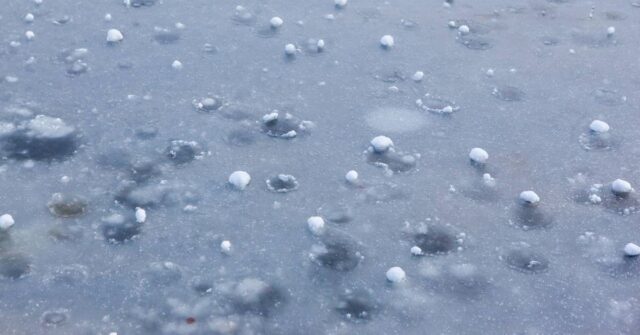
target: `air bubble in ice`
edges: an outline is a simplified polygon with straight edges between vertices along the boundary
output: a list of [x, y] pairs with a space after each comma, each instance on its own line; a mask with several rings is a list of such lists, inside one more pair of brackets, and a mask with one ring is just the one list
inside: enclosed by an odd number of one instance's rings
[[546, 271], [549, 265], [549, 261], [543, 255], [533, 250], [527, 243], [519, 243], [512, 246], [501, 258], [508, 266], [518, 271], [529, 273], [538, 273]]
[[492, 95], [499, 99], [503, 101], [512, 102], [516, 102], [524, 100], [526, 96], [524, 92], [520, 89], [516, 87], [510, 86], [502, 86], [500, 87], [494, 87], [493, 92], [492, 90]]
[[180, 165], [188, 163], [194, 160], [194, 159], [203, 157], [204, 153], [201, 147], [198, 143], [194, 141], [178, 140], [172, 140], [168, 146], [165, 151], [167, 157], [175, 164]]
[[370, 320], [372, 316], [379, 307], [371, 295], [367, 292], [363, 290], [356, 290], [354, 291], [348, 291], [341, 295], [335, 308], [338, 313], [350, 321], [359, 322]]
[[17, 279], [21, 278], [29, 273], [31, 269], [31, 262], [27, 256], [22, 253], [16, 252], [9, 252], [0, 254], [0, 276], [11, 279]]
[[49, 327], [54, 327], [62, 325], [69, 319], [69, 315], [68, 310], [64, 309], [53, 310], [44, 312], [41, 317], [41, 321], [44, 326]]
[[277, 287], [257, 278], [249, 277], [243, 279], [236, 284], [233, 293], [233, 298], [236, 306], [240, 312], [246, 313], [250, 313], [265, 317], [268, 317], [278, 310], [286, 301], [286, 297], [283, 291]]
[[312, 125], [312, 123], [308, 121], [303, 121], [288, 113], [283, 113], [276, 111], [262, 116], [261, 130], [269, 136], [285, 139], [290, 139], [296, 137], [300, 134], [307, 132]]
[[448, 229], [442, 226], [431, 225], [427, 227], [425, 231], [417, 233], [413, 236], [413, 243], [420, 248], [423, 253], [431, 255], [443, 254], [456, 251], [459, 246], [459, 241], [455, 234]]
[[154, 31], [153, 36], [154, 40], [160, 44], [172, 44], [178, 42], [181, 36], [178, 31], [167, 28], [158, 27], [154, 27]]
[[77, 217], [83, 215], [86, 211], [88, 206], [87, 201], [80, 197], [72, 194], [54, 193], [49, 201], [47, 205], [51, 214], [58, 217], [65, 218]]
[[285, 193], [290, 192], [296, 190], [299, 186], [298, 182], [294, 176], [285, 174], [278, 174], [278, 175], [270, 178], [266, 180], [267, 187], [270, 191], [278, 193]]

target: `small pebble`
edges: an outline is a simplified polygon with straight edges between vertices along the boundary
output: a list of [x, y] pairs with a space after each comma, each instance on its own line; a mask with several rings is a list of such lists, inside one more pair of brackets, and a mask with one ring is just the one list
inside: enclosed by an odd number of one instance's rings
[[282, 18], [276, 16], [270, 19], [270, 23], [271, 27], [275, 29], [280, 28], [283, 24], [284, 22]]
[[347, 172], [345, 176], [346, 181], [351, 184], [356, 184], [358, 181], [358, 176], [359, 178], [358, 172], [354, 170], [351, 170]]
[[377, 136], [370, 141], [370, 144], [374, 151], [379, 153], [383, 153], [387, 151], [392, 147], [393, 147], [393, 143], [391, 139], [389, 137], [383, 136]]
[[335, 0], [334, 2], [336, 7], [341, 8], [347, 7], [346, 6], [348, 2], [348, 0]]
[[251, 176], [247, 172], [243, 171], [235, 171], [229, 176], [228, 181], [232, 186], [238, 190], [244, 190], [249, 184], [251, 180]]
[[183, 68], [183, 64], [178, 60], [174, 60], [172, 64], [172, 68], [173, 68], [177, 70], [179, 70]]
[[590, 130], [596, 133], [605, 133], [609, 131], [610, 127], [606, 122], [599, 120], [595, 120], [591, 122], [590, 126]]
[[633, 191], [633, 189], [630, 183], [624, 180], [620, 179], [617, 179], [613, 181], [611, 185], [611, 189], [614, 194], [623, 195], [627, 194]]
[[325, 226], [325, 222], [323, 218], [319, 216], [313, 216], [308, 218], [307, 223], [309, 229], [315, 236], [321, 235], [325, 232], [326, 228]]
[[481, 164], [485, 164], [489, 157], [489, 154], [484, 149], [480, 148], [474, 148], [469, 152], [469, 157], [473, 162]]
[[0, 216], [0, 231], [5, 231], [12, 227], [15, 223], [14, 219], [13, 218], [10, 214], [2, 214], [4, 215]]
[[416, 71], [412, 76], [412, 80], [415, 80], [413, 81], [418, 82], [422, 80], [424, 76], [424, 72], [420, 71]]
[[423, 250], [418, 246], [415, 246], [411, 247], [410, 251], [413, 256], [420, 256], [424, 255]]
[[296, 50], [296, 48], [294, 44], [293, 44], [290, 43], [285, 46], [285, 54], [289, 56], [291, 56], [295, 54]]
[[540, 197], [533, 191], [527, 190], [529, 191], [525, 191], [521, 192], [519, 197], [524, 203], [532, 205], [538, 204], [540, 201]]
[[625, 255], [632, 257], [639, 256], [640, 254], [640, 246], [637, 245], [633, 243], [627, 243], [624, 248], [624, 251]]
[[124, 37], [122, 33], [119, 30], [115, 29], [109, 29], [107, 33], [107, 39], [106, 37], [107, 42], [112, 43], [114, 43], [122, 41]]
[[388, 281], [394, 283], [398, 283], [402, 282], [406, 280], [406, 276], [405, 272], [402, 268], [398, 267], [391, 267], [386, 273], [386, 277]]
[[136, 222], [141, 223], [147, 222], [146, 221], [146, 219], [147, 217], [145, 209], [138, 207], [136, 207], [135, 210], [135, 214]]
[[394, 38], [390, 35], [385, 35], [381, 37], [380, 42], [381, 46], [384, 48], [388, 49], [394, 46]]
[[231, 252], [232, 245], [230, 241], [228, 240], [223, 240], [220, 245], [220, 249], [223, 254], [229, 255]]

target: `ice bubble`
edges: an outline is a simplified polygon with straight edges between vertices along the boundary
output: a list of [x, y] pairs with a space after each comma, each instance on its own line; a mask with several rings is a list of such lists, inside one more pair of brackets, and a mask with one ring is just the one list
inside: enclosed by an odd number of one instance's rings
[[109, 29], [107, 33], [106, 41], [110, 43], [116, 43], [122, 41], [124, 38], [122, 32], [117, 29]]
[[8, 214], [4, 214], [0, 216], [0, 231], [6, 231], [12, 227], [15, 223], [14, 219], [13, 219], [12, 215]]
[[75, 195], [59, 193], [54, 193], [51, 198], [47, 204], [50, 212], [55, 216], [65, 218], [77, 217], [83, 215], [86, 211], [88, 206], [87, 201], [80, 197]]
[[599, 120], [595, 120], [593, 121], [592, 121], [589, 127], [591, 131], [595, 132], [596, 133], [605, 133], [609, 131], [610, 127], [606, 122]]
[[611, 184], [611, 190], [615, 195], [623, 197], [626, 196], [633, 191], [633, 189], [630, 183], [624, 180], [620, 179], [615, 179]]
[[524, 191], [520, 193], [519, 198], [524, 204], [529, 205], [536, 205], [540, 202], [540, 198], [534, 191], [528, 190], [529, 191]]
[[270, 191], [278, 193], [285, 193], [296, 190], [298, 188], [299, 184], [295, 177], [291, 175], [283, 174], [279, 174], [273, 177], [266, 180], [267, 187]]
[[385, 35], [381, 37], [380, 42], [381, 46], [386, 49], [388, 49], [394, 46], [394, 38], [390, 35]]
[[477, 164], [485, 164], [489, 157], [489, 154], [484, 149], [480, 148], [474, 148], [470, 151], [469, 155], [469, 159], [470, 157], [471, 161]]
[[251, 180], [251, 176], [247, 172], [243, 171], [235, 171], [229, 176], [228, 181], [235, 189], [240, 190], [244, 190], [249, 184]]
[[358, 183], [358, 176], [359, 178], [358, 172], [354, 170], [351, 170], [346, 173], [345, 178], [346, 181], [351, 184], [355, 184]]
[[193, 104], [199, 111], [206, 112], [210, 112], [219, 110], [225, 106], [224, 102], [222, 97], [214, 96], [206, 97], [199, 100], [193, 100]]
[[147, 218], [146, 210], [140, 207], [136, 207], [135, 210], [135, 218], [137, 223], [145, 223]]
[[404, 270], [400, 267], [395, 266], [397, 267], [391, 267], [386, 273], [386, 277], [389, 282], [394, 283], [398, 283], [402, 282], [406, 280], [406, 274]]
[[637, 245], [633, 243], [627, 243], [624, 247], [624, 252], [626, 256], [632, 257], [639, 256], [640, 254], [640, 246]]
[[318, 216], [313, 216], [308, 218], [307, 223], [309, 230], [315, 235], [321, 235], [325, 232], [326, 228], [324, 219], [322, 217]]
[[339, 8], [343, 8], [347, 6], [348, 0], [335, 0], [334, 2], [336, 7]]
[[283, 19], [277, 16], [270, 18], [270, 24], [272, 28], [276, 29], [280, 28], [283, 24], [284, 23]]
[[391, 139], [389, 137], [383, 136], [378, 136], [373, 138], [370, 142], [370, 144], [374, 151], [378, 153], [382, 153], [386, 152], [391, 148], [393, 147], [393, 143]]
[[232, 249], [232, 245], [230, 241], [229, 240], [225, 240], [220, 243], [220, 251], [224, 254], [228, 255], [230, 254]]

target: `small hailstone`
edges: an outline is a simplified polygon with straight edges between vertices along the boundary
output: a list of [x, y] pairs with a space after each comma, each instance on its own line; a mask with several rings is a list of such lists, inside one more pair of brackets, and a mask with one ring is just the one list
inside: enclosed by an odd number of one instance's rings
[[284, 22], [283, 19], [277, 16], [274, 17], [270, 19], [270, 24], [272, 28], [276, 29], [282, 26]]
[[392, 147], [393, 147], [393, 143], [391, 139], [389, 137], [383, 136], [377, 136], [370, 141], [370, 144], [374, 151], [379, 153], [383, 153], [387, 151]]
[[347, 5], [348, 1], [349, 0], [335, 0], [334, 2], [336, 7], [340, 8], [344, 8]]
[[353, 170], [351, 170], [346, 173], [345, 178], [348, 183], [353, 184], [357, 183], [358, 179], [359, 176], [357, 171]]
[[423, 255], [423, 250], [418, 246], [415, 246], [411, 247], [410, 251], [413, 256], [419, 256]]
[[448, 22], [448, 26], [451, 28], [455, 28], [457, 25], [458, 24], [454, 21], [452, 20]]
[[486, 75], [490, 77], [493, 77], [495, 73], [494, 69], [490, 69], [492, 68], [488, 69], [486, 72]]
[[285, 54], [286, 54], [290, 56], [294, 55], [296, 51], [296, 48], [294, 44], [293, 44], [290, 43], [285, 46]]
[[315, 235], [321, 235], [325, 232], [326, 228], [325, 226], [325, 222], [323, 218], [319, 216], [313, 216], [308, 218], [307, 223], [309, 230]]
[[412, 80], [418, 82], [422, 80], [424, 76], [424, 72], [420, 71], [416, 71], [412, 76]]
[[610, 36], [614, 35], [616, 30], [615, 27], [611, 26], [607, 28], [607, 35]]
[[232, 245], [230, 241], [228, 240], [223, 240], [220, 245], [220, 249], [223, 254], [227, 254], [227, 255], [231, 253], [231, 249]]
[[175, 26], [176, 29], [180, 29], [181, 30], [186, 28], [185, 24], [184, 24], [180, 22], [176, 22], [174, 26]]
[[183, 64], [178, 60], [174, 60], [172, 64], [172, 68], [173, 68], [177, 70], [179, 70], [183, 68]]
[[406, 278], [406, 274], [404, 270], [402, 268], [398, 267], [392, 267], [386, 272], [386, 276], [387, 280], [393, 283], [398, 283], [402, 282], [407, 279]]
[[136, 222], [141, 223], [147, 222], [146, 221], [146, 219], [147, 217], [145, 209], [138, 207], [136, 207], [135, 210], [135, 214]]
[[317, 42], [316, 46], [317, 46], [318, 51], [322, 51], [324, 49], [325, 45], [325, 41], [323, 39], [319, 39]]
[[528, 190], [530, 191], [525, 191], [521, 192], [519, 197], [520, 199], [521, 200], [527, 204], [531, 204], [534, 205], [540, 202], [540, 197], [533, 191]]
[[35, 37], [35, 33], [32, 31], [26, 31], [25, 33], [25, 37], [29, 40], [33, 40]]
[[612, 192], [616, 194], [626, 194], [631, 193], [633, 189], [630, 183], [624, 180], [620, 179], [617, 179], [612, 182], [611, 187]]
[[104, 17], [104, 20], [108, 22], [112, 20], [112, 15], [110, 13], [106, 13]]
[[448, 105], [441, 109], [442, 113], [447, 114], [453, 113], [453, 107], [450, 105]]
[[115, 29], [109, 29], [107, 33], [107, 42], [114, 43], [122, 41], [124, 37], [122, 33], [119, 30]]
[[15, 223], [14, 219], [13, 218], [10, 214], [2, 214], [4, 215], [0, 216], [0, 231], [5, 231], [12, 227]]
[[34, 21], [34, 15], [31, 13], [27, 13], [24, 18], [24, 21], [28, 23], [30, 23]]
[[394, 38], [390, 35], [385, 35], [381, 37], [380, 42], [381, 46], [385, 48], [390, 48], [394, 46]]
[[228, 181], [233, 187], [239, 190], [244, 190], [247, 186], [250, 183], [251, 179], [250, 175], [247, 172], [243, 171], [235, 171], [229, 176]]
[[606, 122], [599, 120], [595, 120], [591, 122], [590, 126], [590, 130], [596, 133], [605, 133], [609, 131], [610, 127]]
[[37, 5], [41, 5], [43, 2], [43, 0], [34, 0], [34, 3]]
[[470, 30], [469, 26], [465, 25], [461, 25], [458, 29], [459, 33], [462, 34], [467, 34], [471, 31]]
[[640, 246], [637, 245], [633, 243], [627, 243], [624, 247], [624, 251], [625, 255], [632, 257], [639, 256], [640, 254]]
[[596, 194], [592, 194], [588, 196], [591, 203], [596, 204], [602, 203], [600, 202], [602, 201], [601, 197]]
[[469, 156], [469, 158], [473, 161], [477, 163], [482, 164], [486, 163], [489, 157], [489, 154], [484, 149], [480, 148], [474, 148], [470, 151]]

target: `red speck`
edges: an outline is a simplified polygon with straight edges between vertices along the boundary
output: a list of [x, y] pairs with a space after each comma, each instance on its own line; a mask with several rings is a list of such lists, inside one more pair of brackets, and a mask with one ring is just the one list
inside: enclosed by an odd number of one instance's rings
[[187, 317], [189, 318], [185, 318], [187, 319], [185, 320], [187, 324], [192, 324], [196, 322], [196, 319], [193, 317]]

